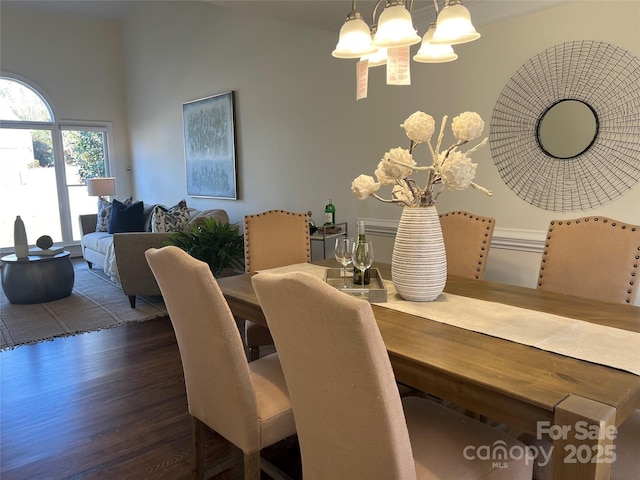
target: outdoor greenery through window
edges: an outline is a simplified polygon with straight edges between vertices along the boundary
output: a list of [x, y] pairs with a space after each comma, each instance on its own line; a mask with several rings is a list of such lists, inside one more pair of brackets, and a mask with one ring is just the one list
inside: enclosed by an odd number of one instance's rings
[[13, 78], [0, 77], [0, 185], [3, 207], [0, 211], [0, 248], [10, 250], [13, 246], [13, 222], [19, 214], [25, 223], [29, 244], [33, 245], [41, 235], [50, 235], [55, 243], [67, 245], [80, 239], [78, 215], [97, 212], [97, 198], [87, 196], [86, 180], [90, 178], [108, 176], [108, 125], [95, 123], [57, 122], [50, 107], [38, 92], [24, 82]]

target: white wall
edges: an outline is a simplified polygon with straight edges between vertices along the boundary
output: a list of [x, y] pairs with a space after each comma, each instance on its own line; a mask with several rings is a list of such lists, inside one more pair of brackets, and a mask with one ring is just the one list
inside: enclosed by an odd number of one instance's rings
[[[7, 46], [2, 31], [2, 68], [8, 55], [13, 70], [34, 79], [72, 109], [65, 116], [88, 115], [126, 125], [118, 109], [126, 99], [130, 154], [119, 156], [118, 177], [129, 164], [133, 167], [133, 192], [137, 199], [171, 205], [184, 197], [193, 208], [226, 208], [233, 222], [241, 222], [243, 215], [274, 208], [313, 212], [318, 222], [327, 199], [331, 195], [339, 221], [349, 221], [353, 233], [356, 218], [367, 218], [367, 224], [378, 231], [376, 252], [381, 260], [389, 259], [392, 242], [389, 231], [400, 217], [400, 208], [372, 200], [358, 201], [350, 194], [350, 181], [360, 173], [372, 174], [379, 159], [392, 147], [407, 146], [400, 123], [415, 110], [426, 111], [439, 120], [445, 113], [452, 117], [466, 109], [480, 112], [488, 128], [493, 108], [505, 84], [527, 59], [554, 45], [576, 40], [603, 40], [640, 57], [640, 1], [573, 2], [480, 28], [482, 39], [457, 47], [458, 61], [440, 65], [412, 64], [412, 87], [384, 86], [384, 68], [371, 71], [368, 99], [355, 102], [355, 62], [331, 58], [339, 26], [333, 32], [297, 26], [206, 3], [188, 1], [132, 2], [133, 10], [122, 23], [123, 41], [109, 36], [102, 45], [110, 61], [104, 66], [90, 64], [90, 87], [82, 85], [88, 79], [74, 80], [82, 67], [69, 58], [59, 58], [56, 64], [35, 65], [21, 55], [39, 58], [36, 46], [48, 42], [47, 51], [54, 51], [53, 30], [63, 32], [64, 45], [99, 35], [103, 23], [92, 21], [81, 27], [77, 22], [29, 13], [12, 13], [9, 22], [3, 6], [2, 28], [10, 28], [10, 40], [21, 41]], [[474, 190], [443, 193], [437, 209], [442, 212], [461, 209], [496, 218], [496, 232], [487, 270], [487, 278], [530, 286], [535, 284], [543, 240], [550, 219], [603, 214], [629, 223], [640, 224], [640, 184], [603, 207], [587, 211], [560, 213], [538, 209], [520, 199], [503, 183], [492, 160], [490, 148], [486, 146], [472, 157], [479, 164], [477, 182], [495, 192], [491, 199]], [[237, 92], [236, 117], [238, 148], [239, 201], [187, 198], [182, 133], [182, 103], [231, 90]], [[73, 96], [89, 87], [105, 92], [90, 103], [73, 103]], [[115, 85], [119, 76], [118, 57], [121, 46], [124, 50], [126, 96]], [[416, 160], [426, 162], [427, 156], [417, 152]]]
[[[329, 54], [336, 40], [330, 32], [293, 26], [273, 20], [242, 14], [236, 10], [195, 2], [141, 2], [125, 23], [125, 36], [129, 117], [136, 196], [149, 201], [173, 204], [186, 194], [182, 123], [182, 103], [231, 90], [236, 91], [236, 124], [238, 159], [239, 201], [187, 198], [188, 204], [198, 208], [226, 208], [233, 222], [240, 222], [245, 214], [278, 208], [304, 212], [311, 210], [318, 222], [330, 195], [338, 208], [337, 219], [353, 221], [359, 206], [350, 193], [350, 181], [357, 173], [354, 159], [363, 149], [353, 138], [366, 137], [368, 125], [354, 123], [353, 65], [335, 61]], [[373, 116], [374, 106], [364, 105], [368, 117]]]

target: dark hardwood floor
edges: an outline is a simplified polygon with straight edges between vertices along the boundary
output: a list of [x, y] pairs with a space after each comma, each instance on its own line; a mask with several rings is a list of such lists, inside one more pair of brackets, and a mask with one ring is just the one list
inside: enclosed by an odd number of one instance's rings
[[[48, 341], [0, 352], [0, 476], [3, 480], [26, 479], [190, 479], [191, 428], [180, 356], [170, 320], [166, 317], [106, 330]], [[296, 477], [299, 470], [299, 460], [294, 442], [289, 441], [266, 452], [271, 461]], [[212, 456], [231, 448], [235, 455], [239, 452], [224, 441], [212, 437], [208, 445], [208, 455]], [[239, 454], [237, 466], [215, 478], [221, 479], [242, 478]]]

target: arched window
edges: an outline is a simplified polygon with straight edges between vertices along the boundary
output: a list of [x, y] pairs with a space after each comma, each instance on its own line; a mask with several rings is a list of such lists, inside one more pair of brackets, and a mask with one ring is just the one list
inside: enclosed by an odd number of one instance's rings
[[25, 84], [17, 80], [4, 77], [0, 77], [0, 120], [6, 120], [32, 122], [43, 122], [54, 123], [54, 117], [48, 104], [40, 94]]
[[57, 245], [68, 245], [80, 240], [78, 215], [96, 212], [96, 199], [87, 195], [86, 178], [108, 176], [108, 137], [109, 125], [90, 122], [62, 122], [57, 120], [50, 103], [40, 91], [28, 82], [18, 77], [2, 75], [0, 79], [0, 187], [3, 207], [0, 211], [0, 250], [13, 251], [13, 222], [18, 214], [25, 222], [29, 244], [33, 245], [40, 236], [49, 235]]

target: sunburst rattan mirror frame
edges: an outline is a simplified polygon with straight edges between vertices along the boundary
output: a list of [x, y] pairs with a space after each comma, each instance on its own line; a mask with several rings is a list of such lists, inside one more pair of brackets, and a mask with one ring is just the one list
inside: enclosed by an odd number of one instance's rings
[[[621, 195], [640, 181], [640, 60], [629, 52], [604, 42], [594, 41], [574, 41], [554, 46], [529, 59], [513, 76], [503, 89], [495, 105], [490, 126], [490, 146], [494, 162], [503, 181], [522, 199], [539, 208], [561, 212], [591, 209], [605, 204]], [[569, 159], [554, 158], [542, 149], [538, 140], [536, 128], [541, 117], [553, 104], [566, 99], [578, 100], [588, 105], [597, 114], [598, 130], [592, 145], [581, 154]]]

